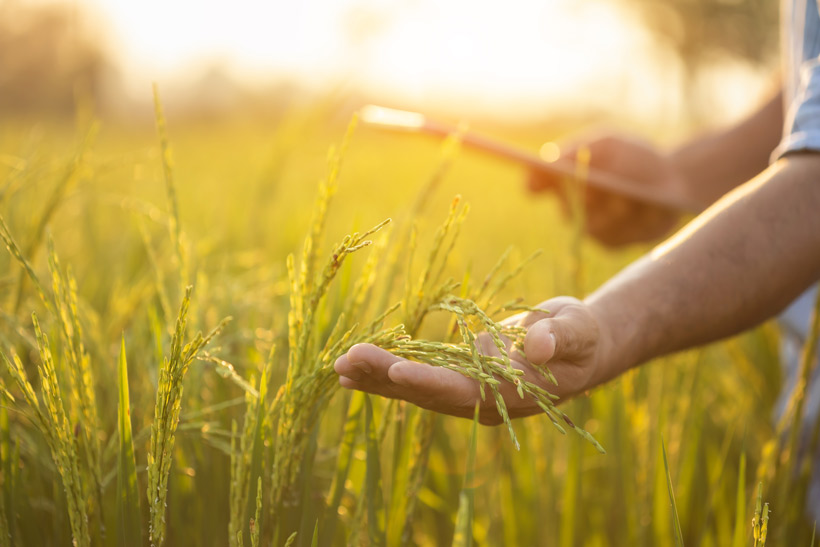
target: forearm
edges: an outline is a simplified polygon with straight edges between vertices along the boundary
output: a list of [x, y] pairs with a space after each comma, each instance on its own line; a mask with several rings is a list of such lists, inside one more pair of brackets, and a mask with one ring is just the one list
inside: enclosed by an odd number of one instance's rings
[[605, 345], [605, 361], [594, 383], [603, 382], [634, 366], [654, 357], [724, 338], [754, 326], [777, 313], [820, 276], [820, 154], [804, 154], [782, 159], [755, 178], [727, 195], [650, 254], [624, 270], [586, 299], [600, 327]]
[[694, 200], [708, 206], [727, 192], [755, 176], [768, 166], [770, 154], [777, 145], [781, 136], [783, 120], [782, 94], [778, 92], [749, 117], [732, 127], [697, 138], [670, 153], [670, 158], [684, 179], [687, 189]]

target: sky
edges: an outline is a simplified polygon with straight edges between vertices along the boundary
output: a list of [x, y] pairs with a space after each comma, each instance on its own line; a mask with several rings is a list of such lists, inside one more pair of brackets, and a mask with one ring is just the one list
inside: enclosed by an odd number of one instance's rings
[[[146, 81], [172, 81], [191, 76], [216, 62], [239, 80], [269, 82], [282, 74], [314, 87], [350, 84], [376, 96], [383, 95], [395, 104], [417, 105], [432, 101], [515, 116], [544, 115], [571, 102], [582, 102], [592, 110], [617, 104], [650, 115], [679, 106], [674, 65], [658, 51], [648, 30], [613, 0], [343, 0], [219, 0], [69, 0], [98, 14], [101, 35], [111, 43], [124, 71], [125, 82], [130, 88], [144, 90]], [[749, 74], [734, 78], [738, 86], [748, 88]], [[735, 99], [728, 105], [742, 108]]]

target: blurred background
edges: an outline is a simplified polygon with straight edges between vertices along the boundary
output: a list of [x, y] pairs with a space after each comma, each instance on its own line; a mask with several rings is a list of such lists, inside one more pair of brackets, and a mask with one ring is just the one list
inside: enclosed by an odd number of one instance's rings
[[370, 101], [445, 115], [455, 119], [487, 119], [506, 124], [527, 124], [556, 118], [625, 120], [663, 129], [665, 134], [735, 118], [756, 103], [769, 84], [777, 62], [777, 3], [760, 0], [511, 0], [502, 6], [495, 2], [414, 0], [307, 0], [303, 2], [214, 1], [36, 0], [0, 0], [0, 110], [3, 116], [71, 114], [78, 91], [92, 98], [98, 114], [121, 120], [140, 116], [150, 103], [150, 82], [156, 81], [165, 92], [167, 105], [180, 115], [213, 117], [242, 110], [275, 115], [293, 105], [333, 93], [345, 97], [350, 105]]

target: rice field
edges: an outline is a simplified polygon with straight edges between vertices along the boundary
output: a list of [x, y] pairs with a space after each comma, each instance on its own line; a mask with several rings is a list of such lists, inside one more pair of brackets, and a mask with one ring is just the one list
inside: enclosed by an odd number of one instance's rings
[[[566, 220], [554, 198], [534, 199], [524, 191], [524, 174], [506, 164], [460, 150], [456, 136], [442, 142], [378, 133], [350, 122], [350, 110], [332, 100], [273, 119], [176, 120], [156, 99], [156, 112], [135, 125], [103, 124], [80, 112], [72, 125], [20, 119], [0, 127], [0, 235], [8, 252], [0, 253], [0, 545], [378, 545], [709, 546], [814, 545], [814, 527], [803, 509], [810, 462], [796, 457], [799, 443], [787, 433], [800, 423], [801, 398], [792, 401], [796, 418], [778, 427], [770, 416], [780, 385], [776, 327], [769, 324], [736, 339], [653, 362], [583, 397], [554, 408], [548, 395], [520, 388], [543, 403], [544, 414], [494, 427], [430, 413], [407, 404], [341, 390], [332, 365], [354, 343], [368, 341], [418, 360], [458, 369], [478, 380], [492, 398], [499, 382], [513, 380], [503, 358], [492, 360], [471, 350], [476, 332], [517, 337], [496, 321], [556, 294], [584, 295], [648, 248], [608, 251], [583, 236], [580, 219]], [[548, 128], [546, 132], [507, 130], [508, 139], [533, 149], [565, 128]]]

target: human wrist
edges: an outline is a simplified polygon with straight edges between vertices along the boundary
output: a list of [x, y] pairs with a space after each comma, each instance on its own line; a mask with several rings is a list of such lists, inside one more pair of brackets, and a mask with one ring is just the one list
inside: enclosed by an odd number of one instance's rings
[[594, 372], [590, 379], [590, 388], [607, 382], [634, 367], [652, 358], [654, 344], [652, 336], [653, 330], [645, 327], [647, 322], [643, 320], [645, 308], [631, 305], [630, 299], [623, 290], [617, 290], [604, 286], [584, 300], [599, 330], [599, 342], [596, 354]]
[[625, 349], [622, 338], [618, 333], [618, 328], [615, 317], [599, 302], [594, 300], [587, 303], [590, 312], [598, 327], [599, 339], [595, 354], [593, 371], [584, 390], [588, 390], [607, 382], [629, 368], [628, 361], [625, 357]]

